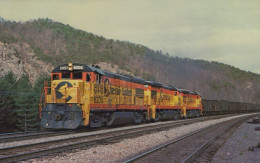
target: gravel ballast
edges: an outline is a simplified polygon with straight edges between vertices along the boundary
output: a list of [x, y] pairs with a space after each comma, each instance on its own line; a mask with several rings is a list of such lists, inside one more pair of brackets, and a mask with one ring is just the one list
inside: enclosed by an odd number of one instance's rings
[[161, 131], [157, 133], [153, 133], [130, 139], [125, 139], [122, 141], [117, 143], [104, 145], [100, 145], [84, 150], [76, 150], [75, 152], [59, 154], [55, 156], [45, 156], [41, 158], [31, 159], [30, 162], [89, 162], [121, 162], [132, 156], [145, 151], [161, 144], [163, 144], [169, 141], [177, 138], [189, 133], [221, 122], [240, 117], [245, 116], [250, 114], [246, 114], [244, 115], [239, 115], [226, 118], [219, 119], [202, 122], [195, 123], [175, 128], [165, 131]]
[[[238, 127], [238, 128], [226, 141], [226, 142], [217, 152], [212, 160], [212, 162], [216, 163], [223, 162], [232, 162], [251, 163], [260, 162], [260, 148], [255, 148], [255, 150], [253, 151], [248, 151], [249, 147], [256, 146], [259, 142], [260, 144], [260, 132], [259, 130], [255, 130], [255, 127], [260, 127], [260, 124], [255, 124], [245, 123]], [[247, 121], [253, 121], [251, 120], [253, 119], [249, 120]]]
[[[35, 139], [27, 140], [18, 141], [8, 142], [0, 143], [0, 148], [4, 148], [11, 147], [19, 145], [24, 145], [32, 143], [38, 143], [48, 141], [52, 141], [57, 140], [70, 138], [75, 137], [88, 136], [96, 134], [105, 133], [107, 133], [115, 131], [120, 131], [126, 129], [132, 129], [142, 127], [154, 126], [160, 124], [168, 124], [173, 122], [171, 121], [167, 121], [169, 122], [165, 122], [151, 123], [139, 125], [131, 126], [116, 128], [101, 130], [97, 131], [85, 132], [74, 134], [63, 135], [57, 136], [48, 137]], [[180, 120], [178, 121], [173, 121], [175, 122], [186, 121], [184, 120]]]

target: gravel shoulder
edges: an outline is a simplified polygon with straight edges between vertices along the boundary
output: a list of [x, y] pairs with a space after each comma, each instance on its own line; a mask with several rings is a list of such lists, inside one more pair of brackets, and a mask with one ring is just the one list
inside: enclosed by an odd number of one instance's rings
[[97, 163], [104, 162], [121, 162], [133, 156], [148, 150], [156, 146], [160, 145], [189, 133], [209, 126], [218, 123], [229, 120], [235, 118], [244, 116], [246, 115], [237, 115], [239, 116], [234, 116], [226, 118], [211, 120], [204, 122], [200, 122], [171, 129], [167, 131], [161, 131], [157, 133], [153, 133], [130, 139], [125, 139], [122, 141], [110, 144], [100, 145], [88, 149], [82, 150], [75, 150], [72, 152], [63, 153], [52, 156], [46, 156], [39, 158], [28, 160], [25, 162], [85, 162], [99, 162]]
[[[227, 139], [225, 144], [219, 149], [212, 160], [212, 162], [217, 163], [221, 162], [230, 163], [236, 162], [245, 163], [251, 163], [260, 162], [260, 148], [255, 148], [255, 150], [253, 151], [248, 151], [249, 147], [256, 146], [259, 142], [260, 144], [260, 131], [255, 130], [255, 127], [260, 127], [260, 124], [256, 124], [244, 123], [242, 125], [238, 127], [236, 131]], [[251, 120], [248, 121], [252, 121], [252, 118]]]

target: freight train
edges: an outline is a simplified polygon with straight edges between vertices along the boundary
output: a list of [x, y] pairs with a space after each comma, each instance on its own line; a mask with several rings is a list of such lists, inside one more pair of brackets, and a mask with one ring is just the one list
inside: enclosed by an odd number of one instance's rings
[[202, 101], [204, 110], [203, 115], [214, 115], [225, 114], [240, 113], [255, 112], [259, 112], [260, 110], [260, 104], [243, 103], [239, 102], [231, 102], [223, 100], [209, 100], [203, 99]]
[[171, 120], [181, 118], [197, 117], [206, 114], [214, 114], [235, 112], [238, 107], [238, 112], [259, 111], [260, 105], [236, 103], [232, 103], [225, 101], [220, 101], [202, 100], [200, 94], [192, 91], [180, 89], [173, 87], [164, 85], [161, 83], [153, 81], [147, 81], [143, 79], [131, 76], [117, 74], [102, 70], [97, 66], [91, 66], [83, 64], [74, 63], [69, 63], [56, 67], [52, 72], [50, 85], [45, 81], [42, 97], [39, 105], [40, 121], [42, 128], [55, 129], [75, 129], [81, 126], [98, 127], [105, 126], [109, 126], [117, 124], [134, 123], [138, 124], [147, 121]]

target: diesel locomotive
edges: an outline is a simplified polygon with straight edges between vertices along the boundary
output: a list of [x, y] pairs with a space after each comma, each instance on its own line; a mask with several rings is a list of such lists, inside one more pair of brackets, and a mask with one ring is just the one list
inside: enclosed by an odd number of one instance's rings
[[45, 83], [43, 93], [39, 105], [40, 121], [42, 128], [57, 129], [75, 129], [81, 126], [98, 127], [129, 123], [140, 123], [146, 121], [171, 120], [186, 117], [197, 117], [203, 114], [202, 100], [200, 94], [192, 91], [179, 89], [164, 85], [161, 83], [153, 81], [147, 81], [143, 79], [131, 76], [117, 74], [102, 70], [97, 66], [91, 66], [83, 64], [74, 63], [69, 63], [56, 67], [51, 74], [51, 83]]

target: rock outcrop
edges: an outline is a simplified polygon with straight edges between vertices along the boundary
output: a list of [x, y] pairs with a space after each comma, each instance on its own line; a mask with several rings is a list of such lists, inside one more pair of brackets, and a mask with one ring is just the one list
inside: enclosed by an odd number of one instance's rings
[[22, 74], [27, 73], [31, 82], [34, 83], [37, 79], [38, 75], [42, 73], [50, 73], [53, 68], [50, 64], [46, 64], [45, 62], [38, 60], [36, 55], [35, 55], [33, 51], [28, 44], [22, 43], [7, 44], [5, 43], [0, 42], [0, 77], [5, 76], [8, 72], [12, 71], [17, 77], [17, 78], [21, 77]]

